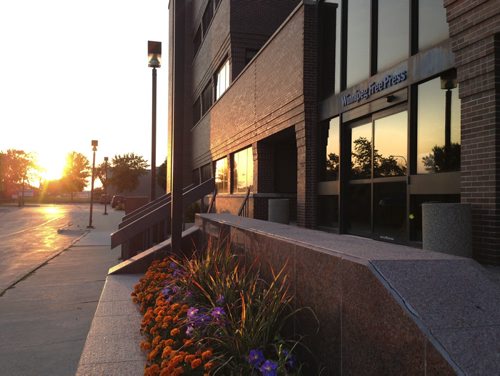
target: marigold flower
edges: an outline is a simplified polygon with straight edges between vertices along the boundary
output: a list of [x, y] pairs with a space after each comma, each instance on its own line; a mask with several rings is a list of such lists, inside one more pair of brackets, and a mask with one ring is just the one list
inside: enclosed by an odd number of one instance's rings
[[171, 336], [177, 336], [180, 332], [181, 331], [177, 328], [175, 328], [171, 330], [170, 333]]
[[196, 369], [198, 367], [202, 364], [202, 360], [199, 358], [194, 359], [191, 363], [191, 365], [190, 363], [192, 369]]
[[169, 356], [172, 351], [172, 348], [170, 346], [166, 346], [163, 351], [161, 356], [163, 359]]
[[187, 363], [191, 363], [196, 357], [195, 355], [191, 354], [190, 355], [186, 355], [184, 361]]
[[209, 370], [213, 368], [214, 364], [214, 362], [210, 361], [208, 362], [204, 365], [204, 369], [207, 370]]
[[211, 350], [210, 349], [205, 351], [202, 354], [202, 359], [205, 360], [209, 359], [213, 355]]
[[177, 356], [173, 357], [172, 362], [174, 365], [175, 366], [176, 366], [184, 360], [184, 356], [182, 355], [175, 355]]

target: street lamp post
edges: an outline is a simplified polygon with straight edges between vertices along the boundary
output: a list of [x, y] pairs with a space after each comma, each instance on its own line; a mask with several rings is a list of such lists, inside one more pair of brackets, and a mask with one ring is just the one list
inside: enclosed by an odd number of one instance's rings
[[91, 180], [91, 185], [90, 204], [89, 225], [86, 227], [91, 229], [95, 227], [92, 226], [92, 222], [93, 202], [94, 180], [95, 172], [95, 154], [97, 150], [98, 142], [97, 140], [92, 140], [91, 142], [93, 153], [92, 173]]
[[161, 65], [161, 42], [153, 41], [148, 41], [148, 66], [153, 68], [152, 71], [152, 133], [151, 168], [151, 187], [150, 200], [153, 201], [156, 195], [155, 193], [156, 181], [156, 109], [157, 75], [156, 68], [159, 68]]
[[104, 215], [108, 215], [107, 210], [107, 202], [108, 198], [107, 191], [107, 183], [108, 174], [107, 176], [108, 164], [108, 157], [104, 157], [105, 172], [104, 187]]

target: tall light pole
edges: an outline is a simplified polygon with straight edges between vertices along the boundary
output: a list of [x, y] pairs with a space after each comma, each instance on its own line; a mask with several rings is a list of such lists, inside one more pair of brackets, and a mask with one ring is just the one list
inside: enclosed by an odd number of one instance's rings
[[89, 225], [86, 227], [91, 229], [95, 227], [92, 226], [92, 222], [93, 202], [94, 180], [95, 172], [95, 154], [97, 150], [98, 142], [97, 140], [92, 140], [91, 143], [92, 148], [93, 152], [92, 174], [91, 179], [91, 185], [90, 204]]
[[152, 71], [152, 137], [151, 160], [151, 189], [150, 200], [153, 201], [156, 195], [155, 193], [156, 181], [156, 109], [157, 75], [156, 68], [159, 68], [161, 65], [161, 42], [153, 41], [148, 41], [148, 66], [153, 68]]
[[104, 189], [104, 215], [108, 215], [107, 210], [107, 202], [108, 198], [107, 191], [107, 183], [108, 174], [107, 176], [108, 164], [108, 157], [104, 157], [105, 172]]

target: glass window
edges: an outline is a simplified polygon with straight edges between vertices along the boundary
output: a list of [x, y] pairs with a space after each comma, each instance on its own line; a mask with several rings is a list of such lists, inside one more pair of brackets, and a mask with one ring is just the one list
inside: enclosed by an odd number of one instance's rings
[[419, 28], [418, 26], [419, 33], [418, 37], [419, 43], [419, 51], [430, 47], [440, 42], [449, 38], [449, 31], [446, 19], [446, 9], [444, 8], [443, 1], [431, 0], [419, 0]]
[[209, 0], [205, 9], [202, 20], [203, 33], [204, 37], [206, 36], [207, 30], [213, 17], [213, 11], [214, 9], [213, 0]]
[[201, 181], [204, 182], [208, 180], [212, 177], [212, 171], [211, 164], [207, 164], [201, 167]]
[[203, 115], [209, 110], [213, 103], [213, 95], [212, 97], [213, 87], [212, 82], [210, 81], [205, 88], [202, 93], [202, 115]]
[[230, 65], [229, 60], [226, 60], [226, 61], [219, 70], [216, 74], [216, 100], [218, 100], [226, 90], [229, 86], [230, 82]]
[[193, 54], [196, 55], [196, 54], [199, 49], [201, 45], [201, 27], [199, 27], [195, 35], [193, 42], [194, 46], [193, 47]]
[[250, 147], [234, 154], [233, 159], [234, 164], [233, 167], [233, 193], [245, 193], [249, 187], [251, 191], [253, 187], [253, 157], [252, 148]]
[[378, 49], [377, 58], [378, 72], [382, 71], [403, 60], [408, 57], [409, 51], [409, 0], [378, 0]]
[[326, 166], [325, 181], [337, 180], [339, 175], [339, 158], [340, 154], [339, 133], [339, 117], [336, 117], [330, 120], [329, 125], [326, 147], [326, 161], [325, 168]]
[[367, 235], [371, 233], [371, 184], [354, 184], [349, 186], [348, 195], [348, 230], [350, 233], [362, 235]]
[[338, 227], [338, 223], [339, 219], [338, 216], [339, 212], [338, 201], [338, 195], [329, 195], [327, 196], [319, 196], [318, 199], [319, 202], [318, 209], [319, 225], [327, 227], [334, 228]]
[[402, 176], [406, 175], [407, 167], [407, 127], [408, 121], [407, 116], [407, 112], [404, 111], [375, 120], [374, 125], [374, 146], [373, 157], [374, 161], [373, 166], [375, 177], [394, 176]]
[[407, 203], [406, 194], [406, 182], [392, 182], [390, 183], [377, 183], [373, 185], [373, 220], [374, 232], [381, 240], [398, 241], [403, 241], [407, 239], [406, 220]]
[[194, 104], [193, 107], [193, 125], [194, 125], [200, 120], [201, 116], [201, 102], [199, 97]]
[[350, 0], [348, 6], [348, 25], [347, 36], [348, 40], [347, 53], [347, 87], [357, 84], [370, 76], [370, 4], [365, 0]]
[[362, 179], [371, 178], [371, 169], [372, 147], [372, 124], [370, 121], [369, 123], [354, 127], [351, 134], [351, 179]]
[[215, 164], [215, 184], [217, 189], [217, 193], [229, 193], [228, 167], [228, 163], [227, 157], [216, 161]]
[[[443, 172], [460, 170], [460, 101], [458, 97], [458, 88], [451, 89], [447, 99], [447, 94], [447, 90], [441, 89], [441, 81], [439, 77], [422, 84], [418, 85], [418, 109], [417, 114], [418, 118], [417, 127], [417, 173], [422, 174]], [[446, 130], [446, 116], [447, 100], [450, 111], [450, 129], [448, 133]]]

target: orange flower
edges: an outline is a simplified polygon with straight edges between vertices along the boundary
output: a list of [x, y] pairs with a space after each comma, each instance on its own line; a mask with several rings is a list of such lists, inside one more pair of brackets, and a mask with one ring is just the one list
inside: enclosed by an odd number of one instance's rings
[[196, 369], [198, 367], [202, 364], [202, 360], [198, 358], [197, 358], [191, 362], [191, 365], [190, 363], [192, 369]]
[[183, 342], [184, 342], [184, 346], [187, 347], [192, 346], [193, 344], [193, 340], [189, 339], [184, 339]]
[[166, 346], [163, 351], [161, 356], [163, 359], [167, 357], [172, 351], [172, 348], [170, 346]]
[[184, 373], [184, 369], [182, 367], [178, 367], [174, 369], [174, 371], [173, 376], [177, 376], [182, 374]]
[[181, 331], [177, 328], [175, 328], [171, 330], [170, 335], [173, 336], [177, 336], [180, 332]]
[[189, 354], [191, 355], [186, 355], [185, 359], [184, 359], [186, 363], [191, 363], [196, 357], [195, 355]]
[[209, 370], [213, 368], [214, 364], [211, 360], [210, 362], [208, 362], [204, 365], [204, 369], [207, 370]]
[[205, 360], [209, 359], [213, 355], [211, 350], [210, 349], [205, 351], [202, 354], [202, 359]]
[[155, 376], [159, 375], [160, 371], [159, 367], [157, 364], [153, 364], [152, 366], [145, 368], [144, 376]]
[[184, 357], [185, 356], [179, 355], [178, 355], [176, 356], [172, 359], [172, 364], [173, 362], [174, 366], [176, 366], [183, 361]]
[[140, 345], [141, 349], [146, 350], [150, 350], [151, 348], [151, 343], [145, 340], [143, 341], [142, 341]]

